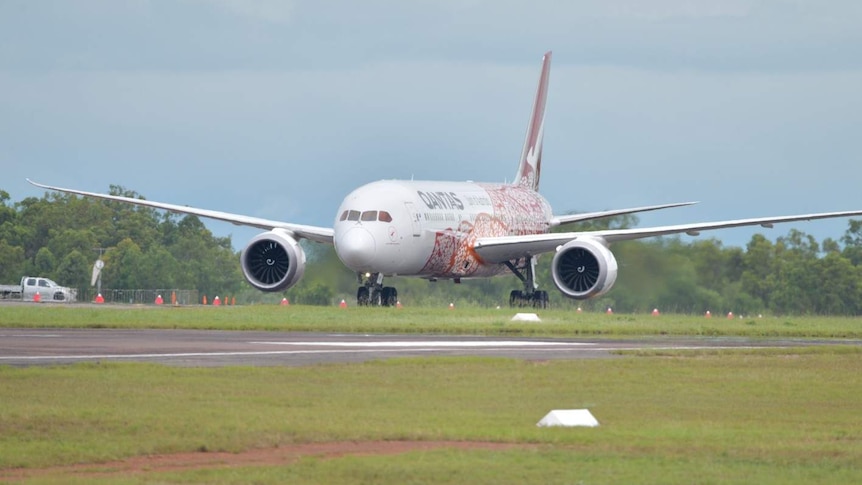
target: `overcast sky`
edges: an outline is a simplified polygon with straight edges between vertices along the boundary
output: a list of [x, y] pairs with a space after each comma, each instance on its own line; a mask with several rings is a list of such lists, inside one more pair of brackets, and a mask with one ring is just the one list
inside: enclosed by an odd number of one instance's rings
[[[0, 186], [16, 201], [45, 194], [23, 179], [94, 191], [107, 191], [110, 184], [122, 185], [151, 199], [307, 224], [331, 226], [340, 200], [355, 186], [385, 178], [497, 181], [513, 179], [544, 52], [554, 50], [547, 112], [541, 190], [558, 213], [696, 200], [700, 205], [641, 216], [641, 226], [862, 208], [862, 3], [856, 1], [756, 0], [434, 1], [288, 1], [214, 0], [60, 1], [0, 0]], [[843, 235], [847, 220], [779, 225], [763, 233], [774, 239], [795, 227], [822, 239]], [[216, 236], [232, 235], [237, 249], [258, 231], [207, 221]], [[754, 230], [736, 229], [703, 233], [743, 247]]]

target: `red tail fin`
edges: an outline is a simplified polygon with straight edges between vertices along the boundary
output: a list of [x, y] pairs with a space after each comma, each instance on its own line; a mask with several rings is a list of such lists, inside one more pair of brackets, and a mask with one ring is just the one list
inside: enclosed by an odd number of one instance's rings
[[541, 167], [541, 158], [544, 116], [551, 58], [552, 53], [548, 51], [543, 57], [543, 64], [529, 125], [527, 131], [519, 166], [514, 184], [538, 190]]

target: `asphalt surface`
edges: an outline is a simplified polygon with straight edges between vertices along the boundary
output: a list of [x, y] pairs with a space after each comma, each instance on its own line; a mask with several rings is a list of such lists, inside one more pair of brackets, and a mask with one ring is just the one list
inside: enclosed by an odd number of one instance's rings
[[372, 335], [238, 331], [181, 330], [63, 329], [0, 329], [0, 365], [22, 366], [67, 364], [81, 362], [148, 362], [179, 366], [295, 366], [355, 362], [400, 357], [423, 356], [487, 356], [534, 360], [612, 358], [617, 350], [795, 347], [817, 345], [862, 345], [860, 340], [771, 339], [667, 337], [629, 339], [571, 339], [406, 335]]

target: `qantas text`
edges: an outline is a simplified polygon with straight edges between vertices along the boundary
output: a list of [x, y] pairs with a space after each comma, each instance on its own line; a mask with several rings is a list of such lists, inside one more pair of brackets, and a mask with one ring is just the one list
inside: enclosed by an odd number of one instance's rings
[[464, 210], [464, 203], [458, 198], [454, 192], [427, 192], [417, 191], [418, 195], [429, 209], [453, 209]]

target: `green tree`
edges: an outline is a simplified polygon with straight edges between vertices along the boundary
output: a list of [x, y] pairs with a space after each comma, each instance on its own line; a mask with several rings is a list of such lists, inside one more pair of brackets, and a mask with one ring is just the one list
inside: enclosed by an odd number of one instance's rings
[[38, 250], [34, 259], [33, 272], [34, 272], [33, 276], [38, 276], [53, 277], [56, 263], [53, 254], [48, 247], [43, 247]]
[[305, 286], [294, 293], [294, 301], [298, 303], [310, 305], [325, 306], [333, 304], [333, 291], [329, 286], [317, 281], [314, 285]]
[[771, 296], [776, 284], [776, 256], [775, 249], [772, 243], [762, 235], [756, 233], [748, 243], [744, 261], [744, 269], [741, 275], [742, 291], [761, 301], [765, 305], [769, 305]]
[[795, 229], [791, 229], [787, 236], [778, 237], [775, 247], [776, 257], [774, 284], [770, 298], [770, 309], [780, 313], [788, 313], [801, 314], [812, 312], [814, 308], [813, 289], [819, 287], [817, 259], [819, 246], [813, 237]]
[[103, 287], [119, 289], [134, 289], [143, 288], [140, 284], [144, 277], [141, 268], [143, 260], [143, 254], [140, 248], [133, 240], [126, 238], [107, 251], [104, 256], [105, 266], [102, 272]]
[[841, 315], [859, 315], [862, 311], [862, 272], [862, 268], [853, 265], [851, 261], [837, 252], [830, 252], [817, 262], [817, 277], [819, 282], [815, 287], [810, 289], [813, 301], [813, 312], [818, 314]]
[[844, 245], [843, 255], [850, 261], [852, 265], [857, 266], [862, 265], [862, 220], [856, 219], [852, 219], [848, 221], [848, 228], [841, 240]]
[[50, 238], [47, 242], [47, 246], [53, 254], [60, 258], [62, 258], [74, 251], [95, 261], [97, 253], [93, 249], [101, 246], [92, 230], [84, 228], [59, 228], [49, 232]]
[[180, 287], [176, 284], [175, 274], [179, 265], [177, 261], [174, 257], [165, 247], [158, 245], [154, 245], [147, 250], [143, 255], [140, 267], [141, 277], [139, 283], [143, 288], [162, 289], [172, 289]]
[[19, 246], [14, 246], [10, 244], [4, 239], [0, 239], [0, 281], [4, 284], [17, 283], [24, 274], [25, 268], [25, 264], [24, 249]]
[[[7, 203], [10, 199], [8, 192], [0, 189], [0, 227], [7, 223], [15, 223], [17, 218], [17, 214], [14, 208], [7, 205]], [[0, 232], [0, 239], [4, 235]]]
[[76, 249], [74, 249], [62, 257], [55, 274], [58, 283], [67, 286], [75, 288], [87, 288], [90, 284], [92, 267], [92, 263], [89, 259]]

